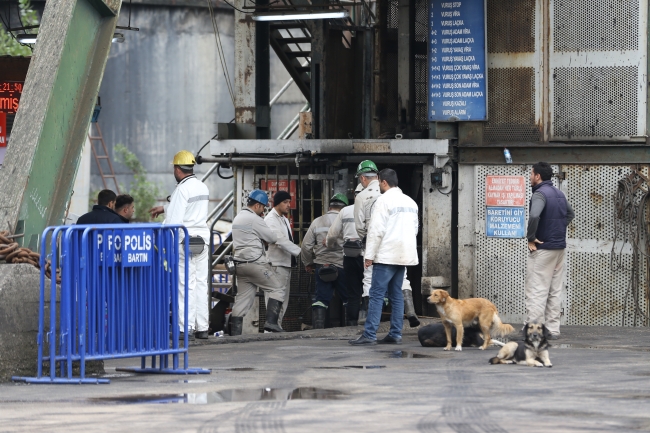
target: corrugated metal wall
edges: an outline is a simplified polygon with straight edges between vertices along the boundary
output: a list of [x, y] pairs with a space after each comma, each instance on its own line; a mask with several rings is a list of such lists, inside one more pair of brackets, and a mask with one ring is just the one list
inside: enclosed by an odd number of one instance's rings
[[[175, 186], [169, 163], [177, 150], [186, 149], [195, 152], [216, 133], [217, 122], [230, 122], [234, 117], [234, 110], [219, 60], [208, 8], [195, 8], [134, 5], [130, 25], [141, 28], [139, 32], [125, 32], [125, 43], [113, 44], [100, 92], [102, 109], [99, 120], [110, 155], [114, 159], [113, 146], [122, 142], [139, 157], [152, 178], [167, 196]], [[272, 109], [272, 133], [275, 138], [304, 104], [305, 100], [294, 85], [286, 92]], [[216, 9], [219, 28], [231, 79], [234, 71], [234, 18], [231, 9]], [[271, 93], [272, 97], [290, 79], [289, 75], [271, 50]], [[232, 188], [231, 182], [219, 180], [215, 173], [208, 181], [212, 199], [222, 197]], [[123, 166], [116, 164], [119, 181], [127, 186], [132, 178]], [[93, 161], [92, 190], [101, 189], [101, 181]], [[119, 25], [126, 25], [128, 18], [128, 4], [124, 5]], [[201, 154], [209, 156], [209, 147]], [[210, 165], [205, 165], [198, 170], [205, 171]]]

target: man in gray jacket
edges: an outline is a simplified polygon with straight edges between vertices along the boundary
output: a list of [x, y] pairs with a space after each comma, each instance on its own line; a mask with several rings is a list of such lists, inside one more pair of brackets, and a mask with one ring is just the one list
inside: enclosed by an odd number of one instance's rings
[[347, 295], [343, 265], [343, 243], [341, 239], [337, 240], [333, 248], [328, 248], [326, 241], [327, 234], [342, 208], [348, 205], [348, 201], [345, 195], [338, 193], [330, 199], [329, 211], [324, 215], [315, 219], [310, 226], [303, 240], [301, 257], [307, 272], [311, 273], [316, 272], [316, 290], [312, 306], [312, 321], [314, 329], [324, 329], [326, 313], [332, 298], [335, 285], [345, 307], [347, 303]]
[[[276, 274], [277, 278], [283, 286], [283, 291], [284, 295], [282, 309], [278, 318], [278, 324], [280, 327], [288, 305], [290, 292], [291, 270], [296, 264], [296, 258], [301, 252], [301, 248], [294, 243], [290, 223], [287, 217], [290, 213], [291, 209], [291, 197], [289, 193], [285, 191], [277, 191], [273, 198], [273, 208], [264, 219], [269, 228], [276, 234], [278, 241], [274, 244], [269, 245], [267, 253], [267, 257]], [[265, 292], [265, 300], [268, 305], [269, 299], [269, 292]]]
[[270, 295], [267, 304], [265, 330], [273, 332], [284, 332], [278, 324], [278, 320], [282, 307], [284, 296], [283, 288], [265, 254], [265, 243], [275, 244], [278, 240], [276, 235], [267, 225], [262, 217], [265, 207], [268, 203], [268, 196], [264, 191], [254, 190], [249, 195], [246, 207], [241, 210], [233, 220], [232, 229], [232, 235], [235, 252], [236, 265], [236, 279], [238, 292], [232, 309], [231, 324], [231, 335], [241, 335], [243, 323], [243, 318], [253, 305], [258, 287]]

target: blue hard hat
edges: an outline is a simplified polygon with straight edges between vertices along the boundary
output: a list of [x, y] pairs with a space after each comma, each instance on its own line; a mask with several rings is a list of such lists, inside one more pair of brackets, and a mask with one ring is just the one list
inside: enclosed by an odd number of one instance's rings
[[268, 196], [264, 191], [258, 190], [254, 190], [249, 193], [249, 198], [258, 202], [264, 205], [265, 206], [267, 206], [269, 201]]

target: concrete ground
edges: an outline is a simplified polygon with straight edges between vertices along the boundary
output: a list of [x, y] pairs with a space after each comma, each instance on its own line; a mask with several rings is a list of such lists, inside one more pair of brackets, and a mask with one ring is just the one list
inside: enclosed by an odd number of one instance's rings
[[111, 377], [111, 385], [44, 385], [0, 384], [0, 431], [55, 431], [78, 432], [96, 431], [251, 432], [393, 432], [402, 431], [471, 433], [595, 431], [650, 431], [650, 328], [566, 327], [550, 353], [553, 369], [506, 365], [488, 365], [488, 359], [496, 354], [497, 346], [485, 351], [467, 347], [463, 352], [446, 352], [441, 348], [421, 348], [415, 330], [406, 330], [402, 346], [351, 347], [346, 340], [361, 329], [347, 328], [286, 334], [264, 334], [248, 337], [210, 339], [206, 344], [195, 343], [191, 348], [191, 365], [212, 369], [212, 374], [196, 376], [149, 376], [120, 373], [115, 367], [137, 365], [136, 360], [106, 361], [106, 376]]

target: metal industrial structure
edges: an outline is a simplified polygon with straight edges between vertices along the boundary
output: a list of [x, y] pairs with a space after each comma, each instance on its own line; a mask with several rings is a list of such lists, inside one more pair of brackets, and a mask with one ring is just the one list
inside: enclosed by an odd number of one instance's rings
[[[218, 125], [218, 138], [210, 142], [210, 156], [198, 157], [203, 162], [233, 169], [232, 192], [211, 215], [222, 214], [232, 203], [239, 212], [249, 191], [258, 188], [271, 192], [286, 188], [295, 198], [291, 215], [296, 239], [301, 241], [312, 220], [323, 214], [333, 193], [353, 195], [355, 166], [362, 160], [371, 159], [380, 166], [397, 170], [402, 190], [418, 202], [422, 224], [419, 238], [421, 265], [408, 269], [418, 314], [435, 314], [422, 299], [433, 288], [446, 288], [459, 298], [484, 297], [494, 301], [506, 321], [520, 322], [524, 319], [523, 290], [527, 253], [525, 240], [488, 237], [486, 230], [486, 177], [496, 175], [527, 176], [531, 164], [543, 159], [554, 164], [556, 184], [563, 189], [578, 215], [569, 228], [568, 269], [562, 320], [565, 324], [649, 326], [648, 266], [644, 219], [631, 222], [628, 205], [634, 202], [637, 215], [644, 215], [650, 160], [648, 97], [648, 0], [511, 0], [463, 0], [441, 4], [451, 10], [466, 1], [484, 10], [487, 119], [479, 120], [431, 122], [430, 103], [446, 93], [434, 91], [429, 63], [434, 53], [433, 7], [440, 0], [283, 0], [279, 2], [234, 0], [235, 22], [234, 123]], [[67, 168], [74, 167], [90, 115], [101, 71], [99, 59], [107, 54], [106, 36], [114, 24], [110, 15], [72, 16], [73, 6], [68, 6], [71, 22], [87, 20], [94, 23], [95, 45], [95, 60], [87, 56], [71, 71], [90, 71], [91, 82], [76, 88], [78, 105], [54, 108], [48, 103], [31, 105], [37, 79], [45, 80], [53, 96], [68, 88], [54, 83], [63, 76], [45, 77], [42, 56], [31, 66], [11, 144], [25, 143], [26, 153], [1, 174], [4, 190], [9, 173], [17, 178], [10, 194], [0, 194], [0, 221], [25, 234], [27, 246], [43, 226], [61, 220], [71, 185]], [[269, 50], [273, 49], [309, 103], [276, 140], [270, 136], [270, 107], [277, 98], [270, 97]], [[284, 329], [295, 330], [309, 319], [313, 281], [299, 263], [292, 275], [291, 300], [284, 321]], [[42, 26], [46, 29], [48, 6], [55, 4], [106, 6], [116, 12], [119, 2], [61, 0], [47, 3]], [[71, 127], [68, 142], [45, 140], [44, 132], [58, 122]], [[345, 9], [346, 18], [305, 20], [305, 14]], [[244, 332], [255, 332], [265, 308], [250, 312]], [[627, 202], [619, 186], [630, 173], [637, 183]], [[62, 160], [43, 167], [41, 160], [51, 154]], [[217, 267], [228, 241], [211, 258]], [[514, 163], [505, 162], [503, 148], [509, 148]], [[255, 21], [255, 16], [275, 15], [277, 20]], [[298, 127], [301, 139], [285, 140]], [[42, 191], [32, 185], [36, 182], [53, 187]], [[28, 133], [29, 121], [42, 127]], [[331, 324], [339, 320], [335, 311], [330, 312]], [[62, 59], [67, 52], [57, 45]]]
[[[555, 164], [556, 180], [576, 209], [577, 217], [569, 228], [568, 270], [562, 320], [566, 324], [647, 326], [649, 309], [646, 259], [635, 254], [629, 244], [618, 252], [622, 267], [609, 262], [617, 232], [615, 201], [619, 181], [636, 169], [646, 173], [650, 157], [648, 142], [648, 0], [621, 1], [485, 0], [488, 117], [486, 121], [429, 122], [427, 112], [429, 85], [429, 18], [434, 2], [421, 0], [353, 1], [312, 1], [310, 8], [333, 9], [347, 7], [351, 19], [255, 22], [249, 12], [263, 13], [274, 6], [241, 0], [236, 3], [236, 124], [222, 127], [210, 148], [213, 157], [203, 160], [234, 168], [233, 188], [236, 210], [240, 210], [248, 191], [275, 182], [269, 193], [281, 183], [295, 192], [297, 199], [292, 214], [295, 238], [300, 240], [312, 220], [327, 209], [327, 198], [338, 191], [352, 196], [354, 166], [364, 158], [398, 171], [401, 188], [418, 202], [421, 210], [420, 267], [408, 270], [416, 294], [426, 295], [431, 288], [445, 287], [461, 298], [477, 296], [491, 298], [508, 321], [520, 322], [524, 320], [523, 291], [527, 253], [525, 239], [499, 239], [486, 236], [485, 181], [487, 175], [527, 175], [533, 162], [544, 160]], [[311, 104], [311, 117], [306, 116], [299, 140], [273, 140], [268, 135], [268, 45], [276, 51]], [[291, 302], [284, 326], [294, 330], [309, 312], [310, 277], [301, 269], [293, 274]], [[281, 8], [307, 11], [306, 1], [283, 1]], [[418, 313], [434, 314], [420, 296], [415, 296]], [[506, 164], [502, 148], [509, 147], [514, 164]]]

